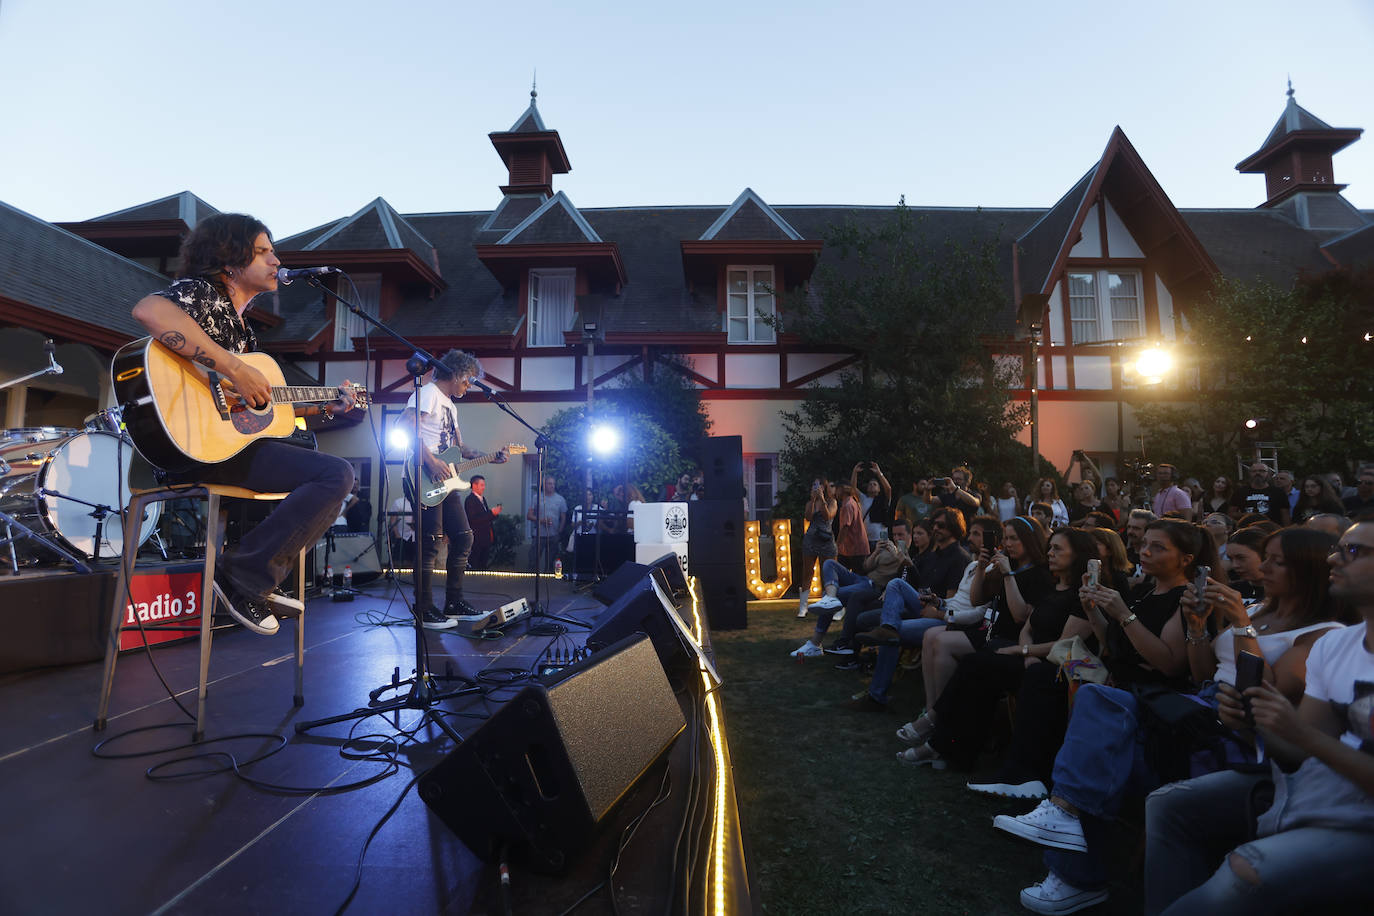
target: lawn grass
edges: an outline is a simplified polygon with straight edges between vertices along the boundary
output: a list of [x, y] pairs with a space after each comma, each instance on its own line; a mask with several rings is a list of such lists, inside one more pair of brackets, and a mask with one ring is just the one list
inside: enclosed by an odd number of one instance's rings
[[[1018, 892], [1046, 875], [1039, 849], [992, 828], [991, 818], [998, 813], [1024, 813], [1033, 804], [974, 795], [965, 788], [969, 774], [903, 766], [894, 757], [903, 747], [893, 732], [924, 706], [919, 672], [903, 672], [893, 687], [889, 712], [856, 712], [845, 708], [844, 701], [865, 688], [867, 676], [835, 670], [836, 657], [796, 660], [788, 656], [810, 633], [815, 619], [797, 620], [794, 610], [751, 610], [748, 629], [712, 633], [717, 664], [724, 681], [725, 712], [749, 867], [756, 880], [764, 913], [886, 913], [975, 914], [1022, 913]], [[1121, 864], [1110, 901], [1088, 913], [1140, 913], [1139, 875], [1127, 864]], [[1139, 836], [1122, 829], [1120, 847], [1111, 851], [1118, 862], [1130, 863]], [[996, 761], [986, 756], [976, 773], [990, 778]]]

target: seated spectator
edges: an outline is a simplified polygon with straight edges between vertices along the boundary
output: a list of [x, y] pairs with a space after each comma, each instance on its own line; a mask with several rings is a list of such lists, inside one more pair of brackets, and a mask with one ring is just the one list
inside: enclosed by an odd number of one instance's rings
[[1343, 514], [1355, 521], [1365, 521], [1374, 520], [1374, 466], [1366, 466], [1361, 469], [1357, 478], [1357, 485], [1354, 494], [1343, 499]]
[[1345, 510], [1341, 501], [1327, 480], [1319, 476], [1308, 476], [1303, 479], [1300, 493], [1292, 513], [1293, 524], [1300, 524], [1312, 516], [1321, 513], [1342, 514]]
[[1277, 530], [1282, 526], [1265, 515], [1260, 513], [1247, 513], [1240, 518], [1236, 523], [1237, 530], [1249, 527], [1254, 527], [1259, 526], [1270, 532]]
[[1342, 515], [1327, 513], [1319, 513], [1310, 517], [1303, 523], [1304, 527], [1312, 528], [1327, 532], [1338, 539], [1351, 525], [1351, 521]]
[[1129, 588], [1129, 578], [1134, 568], [1127, 555], [1124, 543], [1116, 531], [1109, 528], [1101, 527], [1091, 529], [1087, 532], [1099, 542], [1099, 558], [1102, 564], [1102, 581], [1108, 582], [1112, 588], [1124, 594]]
[[1290, 511], [1290, 518], [1301, 492], [1300, 488], [1294, 486], [1294, 476], [1292, 471], [1279, 469], [1273, 476], [1275, 486], [1283, 492], [1287, 498]]
[[917, 718], [898, 731], [898, 737], [915, 748], [923, 745], [934, 730], [936, 720], [935, 705], [955, 671], [959, 660], [990, 642], [996, 647], [1014, 644], [1033, 604], [1053, 588], [1053, 581], [1046, 564], [1046, 532], [1036, 520], [1018, 517], [1003, 524], [1001, 546], [985, 542], [978, 558], [969, 591], [970, 604], [988, 606], [986, 617], [974, 624], [948, 624], [928, 630], [922, 642], [922, 665], [927, 709]]
[[996, 501], [992, 494], [990, 486], [987, 482], [979, 482], [975, 484], [974, 491], [980, 501], [980, 514], [996, 517], [997, 511]]
[[858, 609], [877, 599], [892, 580], [896, 579], [912, 562], [908, 552], [910, 532], [903, 520], [893, 525], [893, 539], [881, 539], [863, 564], [863, 574], [854, 573], [834, 559], [826, 559], [822, 565], [823, 596], [809, 606], [811, 610], [820, 614], [813, 634], [808, 641], [791, 654], [795, 657], [814, 657], [823, 654], [821, 642], [830, 622], [844, 619], [848, 607], [852, 606]]
[[1248, 485], [1235, 487], [1229, 511], [1233, 518], [1240, 519], [1247, 514], [1256, 513], [1263, 515], [1280, 526], [1287, 525], [1291, 519], [1287, 496], [1282, 490], [1272, 484], [1268, 466], [1257, 460], [1250, 465]]
[[898, 501], [894, 511], [894, 517], [903, 519], [912, 525], [928, 517], [940, 505], [931, 495], [931, 480], [927, 478], [922, 478], [913, 482], [912, 492], [903, 495]]
[[1000, 495], [996, 501], [997, 515], [1003, 523], [1020, 514], [1020, 504], [1016, 488], [1009, 480], [1001, 484]]
[[[1273, 532], [1263, 525], [1255, 525], [1237, 530], [1228, 540], [1227, 549], [1231, 567], [1227, 584], [1239, 593], [1246, 604], [1254, 604], [1264, 598], [1262, 566], [1263, 544]], [[1212, 578], [1222, 579], [1218, 574]]]
[[986, 742], [997, 700], [1010, 692], [1018, 695], [1017, 727], [1000, 782], [1025, 783], [1021, 770], [1048, 769], [1067, 720], [1067, 690], [1057, 676], [1058, 668], [1044, 660], [1058, 639], [1092, 633], [1077, 596], [1090, 560], [1099, 554], [1096, 539], [1081, 530], [1061, 527], [1048, 538], [1046, 567], [1055, 584], [1033, 604], [1013, 645], [989, 645], [960, 659], [956, 672], [934, 706], [934, 728], [926, 744], [901, 751], [897, 758], [908, 764], [941, 766], [946, 760], [963, 769], [971, 768]]
[[1046, 526], [1049, 530], [1069, 523], [1068, 508], [1058, 494], [1057, 484], [1052, 478], [1039, 478], [1027, 499], [1027, 508], [1028, 514], [1034, 514], [1034, 504], [1042, 503], [1050, 507], [1052, 517]]
[[1228, 513], [1233, 495], [1233, 490], [1231, 482], [1225, 475], [1214, 478], [1210, 489], [1205, 494], [1197, 507], [1205, 514], [1220, 513]]
[[[929, 598], [918, 598], [918, 593], [907, 582], [897, 579], [890, 581], [883, 597], [882, 621], [897, 620], [896, 631], [897, 637], [892, 644], [879, 645], [877, 663], [867, 691], [849, 702], [851, 708], [862, 710], [879, 710], [887, 708], [888, 690], [895, 672], [902, 647], [921, 647], [926, 632], [935, 627], [950, 625], [972, 625], [982, 621], [987, 606], [973, 604], [969, 596], [979, 560], [970, 560], [965, 566], [961, 579], [953, 594], [944, 599], [931, 591], [924, 592]], [[976, 516], [968, 532], [968, 544], [979, 555], [987, 544], [994, 550], [1000, 540], [1001, 525], [993, 516]], [[910, 617], [904, 612], [914, 605], [920, 607], [920, 616]]]
[[1094, 529], [1101, 528], [1111, 530], [1115, 532], [1117, 525], [1116, 519], [1110, 514], [1104, 511], [1091, 511], [1083, 518], [1081, 527], [1085, 529]]
[[847, 568], [853, 571], [857, 571], [870, 552], [869, 544], [856, 489], [846, 484], [838, 484], [836, 488], [836, 500], [838, 507], [838, 513], [834, 523], [836, 547], [838, 555], [836, 559]]
[[1202, 511], [1201, 503], [1207, 493], [1197, 478], [1189, 477], [1182, 482], [1181, 488], [1187, 492], [1192, 503], [1192, 520], [1199, 520], [1208, 513]]
[[1193, 516], [1191, 495], [1177, 485], [1177, 469], [1173, 464], [1161, 463], [1155, 467], [1156, 492], [1151, 503], [1152, 510], [1157, 517], [1164, 517], [1174, 513], [1178, 513], [1175, 517], [1191, 521]]
[[1230, 516], [1224, 513], [1210, 513], [1201, 519], [1201, 524], [1209, 533], [1217, 550], [1219, 562], [1224, 569], [1229, 572], [1230, 566], [1225, 543], [1234, 529], [1234, 523]]
[[1156, 519], [1154, 513], [1145, 509], [1131, 509], [1128, 514], [1125, 529], [1125, 539], [1128, 557], [1136, 569], [1135, 573], [1132, 577], [1132, 585], [1137, 584], [1143, 576], [1139, 566], [1139, 552], [1142, 547], [1147, 526]]
[[[824, 652], [833, 655], [851, 657], [855, 655], [856, 633], [872, 629], [881, 623], [881, 601], [865, 599], [857, 601], [852, 598], [846, 603], [846, 611], [832, 619], [843, 621], [842, 632]], [[934, 528], [931, 518], [926, 518], [911, 529], [911, 541], [906, 550], [911, 561], [898, 579], [916, 590], [928, 587], [922, 577], [931, 573], [931, 556], [935, 548]], [[828, 628], [831, 611], [820, 611], [816, 626], [821, 632]], [[856, 670], [859, 666], [858, 660], [852, 659], [847, 662], [838, 663], [836, 667], [845, 670]]]
[[[1105, 899], [1106, 869], [1101, 853], [1107, 819], [1113, 817], [1127, 794], [1160, 785], [1167, 774], [1157, 771], [1159, 756], [1147, 757], [1144, 751], [1149, 736], [1142, 730], [1139, 700], [1128, 691], [1087, 684], [1077, 695], [1074, 717], [1054, 769], [1054, 797], [1022, 817], [999, 816], [994, 822], [999, 828], [1047, 847], [1045, 861], [1051, 873], [1045, 882], [1022, 893], [1043, 904], [1072, 899]], [[1191, 588], [1182, 588], [1179, 603], [1183, 613], [1172, 615], [1171, 624], [1182, 619], [1188, 669], [1196, 681], [1234, 682], [1236, 651], [1242, 649], [1265, 658], [1265, 680], [1292, 695], [1301, 695], [1310, 646], [1336, 624], [1327, 596], [1326, 560], [1333, 542], [1319, 533], [1290, 528], [1271, 536], [1265, 543], [1265, 580], [1269, 598], [1252, 614], [1242, 603], [1237, 592], [1210, 578], [1201, 605]], [[1207, 624], [1215, 616], [1231, 626], [1212, 639]], [[1172, 670], [1176, 657], [1172, 657], [1158, 670]]]
[[1250, 718], [1232, 685], [1220, 686], [1217, 714], [1228, 728], [1258, 732], [1275, 764], [1269, 772], [1223, 771], [1167, 786], [1152, 793], [1146, 804], [1146, 914], [1328, 912], [1353, 904], [1366, 913], [1374, 899], [1365, 870], [1374, 852], [1374, 718], [1368, 714], [1368, 685], [1374, 682], [1374, 643], [1369, 626], [1374, 619], [1374, 524], [1357, 524], [1345, 533], [1331, 558], [1330, 593], [1360, 614], [1360, 624], [1324, 634], [1309, 650], [1303, 696], [1296, 710], [1280, 690], [1267, 682], [1244, 693], [1251, 706]]
[[1069, 522], [1072, 523], [1081, 520], [1091, 513], [1100, 510], [1104, 504], [1097, 494], [1092, 482], [1084, 481], [1073, 485], [1074, 500], [1067, 507]]
[[1055, 523], [1054, 512], [1055, 511], [1051, 504], [1044, 502], [1032, 502], [1029, 508], [1029, 516], [1037, 520], [1048, 532], [1061, 525]]
[[[877, 462], [858, 462], [852, 470], [850, 484], [857, 495], [869, 545], [875, 545], [887, 536], [887, 528], [891, 521], [890, 507], [892, 496], [892, 488], [878, 466]], [[861, 488], [859, 484], [859, 471], [865, 468], [869, 469], [873, 476], [868, 479]]]
[[[873, 629], [859, 634], [859, 641], [881, 645], [898, 643], [898, 627], [903, 619], [927, 617], [937, 626], [943, 618], [936, 606], [939, 601], [953, 597], [958, 591], [963, 575], [971, 559], [961, 545], [965, 537], [962, 514], [955, 510], [942, 508], [930, 519], [934, 534], [934, 547], [919, 558], [919, 563], [913, 562], [919, 587], [914, 587], [905, 581], [892, 581], [883, 596], [881, 623]], [[922, 595], [932, 598], [929, 614]]]

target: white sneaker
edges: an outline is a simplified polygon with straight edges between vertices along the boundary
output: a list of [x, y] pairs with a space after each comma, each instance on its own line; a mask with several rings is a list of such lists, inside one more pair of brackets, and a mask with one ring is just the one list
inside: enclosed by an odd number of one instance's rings
[[1080, 820], [1046, 798], [1032, 811], [1022, 816], [999, 815], [994, 818], [994, 826], [1009, 833], [1044, 846], [1085, 853], [1087, 846]]
[[824, 656], [824, 649], [808, 640], [802, 646], [790, 653], [790, 656], [798, 659]]
[[1020, 894], [1020, 901], [1023, 906], [1034, 912], [1044, 914], [1068, 914], [1104, 902], [1108, 897], [1108, 889], [1090, 890], [1081, 890], [1066, 883], [1051, 871], [1042, 882], [1022, 890]]
[[797, 614], [797, 618], [800, 619], [807, 617], [808, 611], [808, 607], [806, 599], [802, 599], [799, 605], [799, 609]]
[[842, 607], [843, 603], [835, 596], [825, 595], [810, 606], [823, 610], [833, 610]]
[[995, 783], [981, 784], [967, 783], [967, 788], [977, 793], [1009, 798], [1030, 799], [1047, 799], [1049, 794], [1046, 786], [1040, 780], [1032, 780], [1022, 783]]

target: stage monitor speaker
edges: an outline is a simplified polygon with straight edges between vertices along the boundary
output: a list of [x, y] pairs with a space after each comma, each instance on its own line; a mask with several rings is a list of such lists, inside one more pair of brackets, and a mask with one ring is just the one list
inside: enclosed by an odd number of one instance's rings
[[747, 588], [744, 566], [742, 560], [736, 563], [716, 564], [693, 564], [692, 573], [698, 584], [698, 594], [712, 630], [742, 629], [747, 627], [747, 603], [751, 596]]
[[513, 855], [542, 870], [559, 871], [589, 846], [597, 827], [686, 727], [682, 711], [650, 641], [637, 634], [514, 695], [446, 758], [419, 779], [419, 795], [429, 807], [480, 859], [493, 861], [507, 843]]
[[689, 626], [673, 604], [666, 578], [661, 570], [642, 567], [644, 572], [601, 614], [586, 640], [587, 648], [598, 652], [636, 632], [649, 636], [665, 670], [674, 672], [688, 647], [684, 642], [680, 628]]
[[634, 562], [626, 562], [594, 587], [591, 594], [596, 600], [607, 606], [612, 605], [642, 579], [650, 575], [650, 567]]
[[669, 593], [680, 599], [688, 591], [686, 575], [682, 565], [681, 559], [677, 553], [670, 550], [648, 565], [650, 569], [657, 569], [662, 571], [668, 587]]
[[730, 500], [741, 501], [745, 494], [743, 478], [742, 437], [738, 436], [703, 437], [699, 449], [699, 456], [704, 476], [705, 498], [712, 500]]
[[698, 563], [717, 564], [735, 562], [743, 563], [745, 555], [745, 520], [742, 500], [712, 500], [689, 501], [689, 561], [694, 573]]

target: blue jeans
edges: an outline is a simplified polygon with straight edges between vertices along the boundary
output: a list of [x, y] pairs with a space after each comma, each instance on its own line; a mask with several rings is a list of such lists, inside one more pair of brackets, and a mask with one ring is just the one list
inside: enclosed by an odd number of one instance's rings
[[888, 585], [883, 597], [883, 607], [882, 622], [896, 629], [902, 620], [920, 617], [925, 609], [916, 589], [904, 580], [895, 578]]
[[[1374, 857], [1374, 833], [1350, 829], [1301, 827], [1253, 840], [1256, 818], [1268, 805], [1269, 774], [1223, 771], [1165, 786], [1148, 797], [1146, 808], [1145, 914], [1215, 914], [1245, 916], [1270, 913], [1319, 912], [1339, 904], [1371, 899], [1367, 870]], [[1237, 874], [1231, 863], [1232, 854], [1254, 871], [1249, 881]]]
[[851, 597], [862, 596], [866, 599], [876, 598], [879, 590], [870, 579], [852, 572], [834, 559], [826, 559], [822, 565], [822, 582], [824, 586], [837, 586], [836, 597], [848, 607]]
[[288, 492], [264, 520], [243, 535], [237, 547], [223, 557], [221, 569], [236, 589], [249, 596], [263, 596], [283, 581], [295, 563], [301, 549], [315, 544], [338, 516], [344, 499], [351, 491], [354, 475], [351, 463], [337, 457], [272, 439], [256, 441], [234, 457], [215, 465], [200, 465], [189, 471], [169, 476], [176, 481], [216, 483], [240, 486], [261, 492]]
[[1102, 853], [1109, 819], [1114, 817], [1127, 793], [1145, 794], [1159, 785], [1158, 779], [1145, 763], [1143, 737], [1136, 698], [1127, 690], [1085, 683], [1077, 692], [1065, 740], [1054, 762], [1053, 793], [1078, 808], [1088, 847], [1087, 853], [1047, 848], [1044, 863], [1070, 885], [1088, 890], [1105, 886], [1108, 876]]
[[902, 620], [898, 628], [900, 646], [883, 646], [878, 649], [877, 660], [869, 689], [870, 695], [877, 701], [886, 703], [888, 698], [887, 692], [893, 678], [900, 657], [901, 647], [921, 646], [926, 632], [930, 629], [945, 625], [945, 621], [937, 618], [922, 618]]

